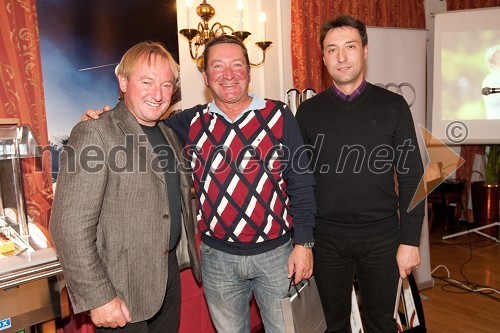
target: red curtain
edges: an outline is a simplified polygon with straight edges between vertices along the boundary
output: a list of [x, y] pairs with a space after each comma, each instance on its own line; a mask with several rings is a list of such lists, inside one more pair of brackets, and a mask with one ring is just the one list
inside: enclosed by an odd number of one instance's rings
[[500, 0], [447, 0], [447, 9], [448, 11], [455, 10], [460, 10], [471, 9], [491, 7], [500, 6]]
[[[0, 29], [1, 33], [0, 50], [0, 118], [18, 118], [21, 124], [29, 124], [40, 146], [45, 146], [48, 142], [47, 127], [43, 91], [37, 16], [35, 0], [0, 0]], [[22, 163], [24, 188], [27, 212], [38, 223], [47, 227], [52, 198], [51, 184], [50, 161], [48, 157], [42, 160], [39, 158], [23, 159]]]
[[[30, 126], [39, 146], [44, 147], [48, 144], [47, 124], [44, 100], [37, 13], [36, 8], [36, 0], [0, 0], [0, 118], [17, 118], [21, 124]], [[50, 158], [47, 154], [42, 158], [24, 158], [21, 162], [23, 174], [23, 184], [27, 214], [43, 226], [47, 228], [52, 204], [52, 188]], [[93, 332], [93, 327], [89, 325], [92, 330], [86, 332]], [[80, 326], [86, 325], [83, 322]], [[62, 328], [57, 331], [62, 332]]]
[[293, 78], [294, 87], [300, 90], [307, 88], [312, 88], [319, 92], [331, 85], [331, 80], [323, 64], [319, 43], [319, 30], [324, 21], [341, 14], [347, 14], [359, 18], [368, 26], [408, 28], [425, 28], [425, 13], [423, 0], [412, 1], [402, 0], [389, 0], [385, 1], [375, 0], [352, 0], [348, 1], [330, 0], [292, 0], [292, 29], [291, 34]]

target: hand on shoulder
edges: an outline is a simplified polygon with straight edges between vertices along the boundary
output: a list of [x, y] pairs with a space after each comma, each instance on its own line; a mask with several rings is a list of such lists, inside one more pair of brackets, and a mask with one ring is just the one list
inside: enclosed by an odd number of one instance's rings
[[106, 105], [101, 109], [99, 110], [89, 109], [80, 117], [80, 121], [84, 121], [92, 119], [98, 119], [102, 113], [103, 113], [108, 111], [112, 109], [110, 107]]

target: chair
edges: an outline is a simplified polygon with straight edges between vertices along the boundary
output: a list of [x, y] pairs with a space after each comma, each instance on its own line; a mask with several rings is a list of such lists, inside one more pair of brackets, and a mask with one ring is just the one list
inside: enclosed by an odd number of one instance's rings
[[464, 209], [464, 204], [462, 198], [463, 191], [465, 190], [465, 181], [461, 180], [453, 180], [447, 179], [437, 186], [434, 191], [429, 194], [427, 198], [428, 202], [429, 218], [429, 228], [431, 227], [437, 208], [442, 206], [444, 209], [444, 225], [445, 233], [448, 229], [450, 218], [453, 218], [458, 225], [460, 215]]

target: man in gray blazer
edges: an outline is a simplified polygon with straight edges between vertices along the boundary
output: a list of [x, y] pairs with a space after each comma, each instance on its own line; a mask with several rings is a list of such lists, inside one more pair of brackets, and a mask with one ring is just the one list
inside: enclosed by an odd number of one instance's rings
[[168, 107], [178, 79], [179, 67], [165, 48], [159, 43], [143, 42], [129, 49], [122, 58], [117, 70], [122, 99], [111, 112], [107, 112], [97, 121], [79, 123], [72, 131], [67, 147], [61, 157], [61, 164], [50, 224], [50, 231], [66, 278], [69, 296], [75, 313], [88, 311], [98, 333], [115, 328], [123, 332], [177, 332], [180, 310], [180, 285], [179, 268], [191, 266], [194, 275], [200, 281], [199, 259], [194, 239], [195, 225], [190, 198], [191, 180], [182, 163], [181, 146], [172, 130], [156, 122]]

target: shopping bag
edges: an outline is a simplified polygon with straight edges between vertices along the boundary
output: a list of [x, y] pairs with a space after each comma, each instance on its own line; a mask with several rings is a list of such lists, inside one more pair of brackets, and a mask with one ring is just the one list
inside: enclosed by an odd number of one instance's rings
[[415, 280], [411, 273], [406, 279], [400, 279], [396, 301], [394, 315], [396, 321], [398, 332], [413, 333], [422, 333], [426, 332], [425, 321], [420, 297]]
[[327, 326], [320, 298], [314, 278], [314, 277], [302, 281], [298, 284], [294, 285], [290, 284], [289, 291], [286, 297], [281, 300], [281, 305], [286, 333], [325, 333]]
[[[410, 273], [406, 279], [399, 279], [394, 311], [393, 317], [396, 322], [398, 333], [426, 333], [424, 313], [418, 289], [413, 275]], [[363, 306], [357, 281], [354, 281], [353, 288], [351, 319], [351, 331], [354, 333], [364, 333], [364, 327], [361, 319], [363, 316]]]
[[362, 320], [361, 315], [360, 308], [358, 304], [358, 299], [357, 297], [355, 284], [353, 284], [351, 295], [351, 304], [352, 302], [351, 311], [350, 321], [351, 325], [351, 332], [354, 333], [364, 333], [363, 323]]

